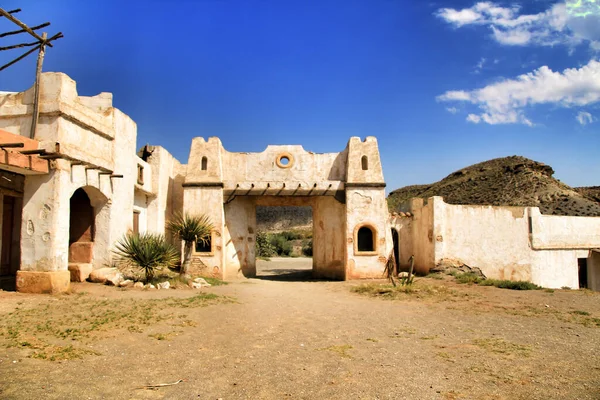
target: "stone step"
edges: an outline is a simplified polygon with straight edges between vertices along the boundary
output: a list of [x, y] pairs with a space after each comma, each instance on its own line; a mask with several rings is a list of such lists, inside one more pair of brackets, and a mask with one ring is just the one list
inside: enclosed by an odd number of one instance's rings
[[70, 278], [71, 282], [82, 282], [86, 281], [93, 269], [92, 264], [90, 263], [68, 263], [68, 269], [70, 273]]

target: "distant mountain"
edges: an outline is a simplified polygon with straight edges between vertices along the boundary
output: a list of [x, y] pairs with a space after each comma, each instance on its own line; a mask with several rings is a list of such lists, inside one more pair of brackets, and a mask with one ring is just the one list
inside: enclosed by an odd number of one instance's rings
[[388, 204], [391, 211], [397, 210], [404, 201], [414, 197], [427, 198], [433, 196], [443, 196], [445, 201], [450, 204], [472, 204], [506, 206], [538, 206], [543, 214], [578, 216], [600, 216], [600, 186], [590, 187], [572, 188], [553, 177], [554, 170], [548, 165], [519, 156], [511, 156], [490, 160], [467, 167], [455, 172], [438, 182], [426, 185], [413, 185], [395, 190], [388, 195]]

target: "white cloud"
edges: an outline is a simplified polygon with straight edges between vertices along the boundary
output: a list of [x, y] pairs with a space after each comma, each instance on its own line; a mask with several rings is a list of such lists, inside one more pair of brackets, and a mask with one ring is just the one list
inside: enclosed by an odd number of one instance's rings
[[588, 112], [581, 111], [577, 114], [576, 119], [581, 125], [585, 125], [589, 123], [593, 123], [596, 119]]
[[454, 114], [458, 113], [458, 108], [454, 107], [447, 107], [446, 110], [451, 113]]
[[[553, 5], [545, 11], [535, 14], [520, 14], [519, 6], [503, 7], [491, 2], [477, 2], [472, 7], [459, 10], [448, 8], [441, 8], [435, 13], [438, 17], [458, 28], [469, 25], [487, 26], [491, 31], [491, 37], [500, 44], [512, 46], [538, 45], [545, 46], [552, 46], [560, 44], [574, 46], [584, 41], [590, 43], [593, 49], [599, 46], [597, 42], [600, 40], [600, 5], [592, 5], [591, 1], [568, 0]], [[581, 3], [586, 7], [597, 7], [593, 10], [581, 13]]]
[[448, 91], [437, 97], [437, 101], [450, 102], [458, 101], [471, 103], [479, 107], [481, 114], [468, 114], [467, 121], [475, 123], [484, 122], [490, 124], [497, 124], [520, 123], [530, 126], [534, 125], [525, 115], [524, 111], [526, 107], [542, 104], [549, 104], [562, 107], [571, 107], [584, 106], [600, 102], [600, 61], [591, 60], [588, 64], [579, 68], [566, 69], [562, 72], [555, 72], [546, 66], [541, 67], [530, 73], [521, 75], [514, 79], [506, 79], [479, 89], [469, 91], [461, 90]]
[[486, 63], [486, 58], [482, 57], [475, 67], [473, 73], [478, 74], [482, 71], [483, 68]]

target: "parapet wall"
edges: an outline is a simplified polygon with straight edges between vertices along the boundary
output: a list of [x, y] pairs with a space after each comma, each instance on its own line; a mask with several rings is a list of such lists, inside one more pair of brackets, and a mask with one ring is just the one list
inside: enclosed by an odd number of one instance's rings
[[600, 247], [600, 217], [542, 216], [537, 207], [504, 207], [469, 205], [452, 205], [445, 203], [441, 197], [431, 197], [425, 202], [421, 199], [415, 199], [404, 208], [411, 213], [410, 221], [392, 219], [392, 226], [399, 230], [401, 255], [415, 254], [415, 268], [420, 273], [425, 273], [445, 259], [458, 261], [473, 267], [479, 267], [487, 277], [496, 279], [525, 280], [547, 287], [578, 287], [578, 258], [587, 258], [591, 249]]

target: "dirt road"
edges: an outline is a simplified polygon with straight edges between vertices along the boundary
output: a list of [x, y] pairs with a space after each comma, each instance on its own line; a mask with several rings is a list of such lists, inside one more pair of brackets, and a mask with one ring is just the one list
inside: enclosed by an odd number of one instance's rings
[[[280, 268], [300, 281], [278, 280], [270, 271], [265, 279], [253, 279], [202, 290], [237, 300], [200, 307], [177, 305], [162, 309], [165, 317], [140, 329], [109, 328], [90, 338], [72, 340], [93, 352], [80, 359], [56, 361], [28, 358], [32, 350], [23, 346], [5, 348], [11, 334], [5, 326], [0, 343], [0, 398], [7, 399], [399, 399], [600, 399], [600, 295], [586, 291], [535, 291], [519, 292], [487, 287], [459, 285], [452, 282], [423, 278], [420, 283], [434, 289], [394, 301], [362, 296], [349, 290], [362, 282], [307, 282], [300, 261], [276, 262], [259, 265], [259, 272]], [[45, 309], [42, 320], [56, 320], [61, 313], [76, 312], [87, 318], [76, 302], [89, 301], [89, 313], [108, 307], [171, 297], [186, 299], [198, 293], [191, 290], [149, 291], [125, 290], [86, 283], [76, 285], [75, 290], [87, 294], [66, 296], [39, 296], [0, 292], [0, 318], [11, 320], [10, 311]], [[138, 388], [144, 385], [175, 382], [181, 379], [182, 383], [153, 390]], [[23, 313], [22, 324], [29, 323]], [[70, 304], [66, 310], [58, 305]]]

